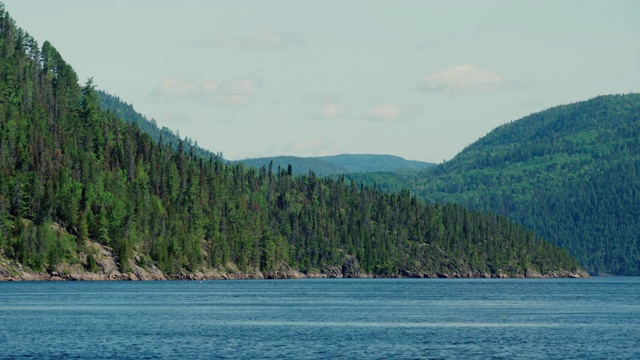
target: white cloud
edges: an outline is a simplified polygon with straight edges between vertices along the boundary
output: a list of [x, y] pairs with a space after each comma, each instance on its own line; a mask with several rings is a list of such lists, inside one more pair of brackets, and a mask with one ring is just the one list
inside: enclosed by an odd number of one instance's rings
[[339, 103], [324, 103], [317, 112], [315, 117], [322, 120], [331, 120], [336, 118], [347, 112], [348, 108]]
[[230, 81], [223, 83], [218, 87], [206, 94], [204, 101], [224, 106], [237, 107], [246, 105], [252, 101], [263, 83], [262, 79], [251, 78], [247, 77]]
[[387, 103], [374, 106], [367, 111], [364, 115], [364, 119], [372, 121], [393, 122], [399, 121], [403, 119], [403, 110], [398, 104]]
[[460, 65], [450, 67], [429, 75], [424, 78], [419, 87], [423, 91], [445, 92], [451, 94], [459, 94], [474, 91], [491, 91], [500, 89], [504, 83], [503, 77], [499, 74], [471, 65]]
[[382, 122], [397, 123], [411, 120], [419, 116], [425, 111], [423, 107], [413, 104], [406, 104], [400, 105], [396, 103], [382, 101], [379, 99], [370, 99], [371, 104], [369, 108], [361, 117], [362, 119], [373, 122]]
[[197, 47], [206, 47], [236, 49], [267, 50], [277, 50], [292, 47], [299, 47], [303, 45], [303, 41], [296, 36], [264, 27], [260, 27], [246, 34], [227, 36], [218, 36], [208, 39], [196, 42], [194, 45]]
[[215, 94], [215, 93], [219, 88], [219, 84], [217, 81], [211, 80], [207, 80], [203, 82], [201, 86], [201, 90], [203, 95]]
[[318, 120], [332, 120], [340, 117], [349, 112], [349, 106], [336, 94], [327, 93], [325, 94], [316, 94], [308, 96], [301, 102], [306, 106], [311, 107], [312, 118]]
[[160, 97], [171, 98], [176, 98], [190, 96], [194, 95], [198, 86], [196, 82], [192, 80], [179, 76], [170, 76], [163, 79], [158, 86], [154, 89], [153, 94]]
[[198, 101], [202, 103], [233, 107], [239, 107], [248, 105], [254, 99], [256, 94], [263, 84], [264, 79], [253, 76], [248, 76], [237, 79], [227, 81], [209, 80], [199, 81], [187, 79], [179, 76], [171, 76], [162, 80], [158, 86], [152, 92], [153, 95], [168, 101], [188, 99]]

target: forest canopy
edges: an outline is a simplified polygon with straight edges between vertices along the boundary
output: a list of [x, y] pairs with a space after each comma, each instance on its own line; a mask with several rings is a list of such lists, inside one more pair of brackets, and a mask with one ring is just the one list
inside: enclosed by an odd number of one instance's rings
[[457, 203], [472, 209], [489, 211], [506, 216], [567, 250], [592, 274], [640, 275], [640, 144], [640, 94], [600, 96], [590, 100], [552, 108], [499, 127], [462, 151], [453, 159], [428, 171], [346, 175], [351, 180], [370, 185], [374, 184], [388, 191], [397, 191], [405, 188], [429, 203], [442, 202]]
[[61, 264], [80, 264], [90, 271], [95, 271], [95, 260], [86, 245], [88, 240], [113, 249], [121, 272], [129, 271], [133, 260], [154, 265], [169, 275], [202, 269], [236, 267], [243, 271], [271, 271], [294, 268], [307, 273], [356, 263], [359, 272], [379, 276], [411, 276], [437, 274], [523, 274], [532, 270], [547, 275], [559, 270], [578, 271], [578, 263], [565, 252], [500, 216], [467, 210], [458, 205], [425, 204], [407, 191], [389, 194], [377, 188], [314, 175], [293, 176], [291, 168], [264, 166], [258, 169], [226, 164], [217, 156], [205, 156], [183, 142], [167, 143], [160, 136], [156, 141], [136, 125], [122, 121], [115, 112], [102, 110], [99, 97], [91, 78], [82, 87], [76, 74], [49, 41], [40, 47], [32, 37], [16, 25], [4, 8], [0, 8], [0, 223], [0, 254], [34, 271], [53, 271]]

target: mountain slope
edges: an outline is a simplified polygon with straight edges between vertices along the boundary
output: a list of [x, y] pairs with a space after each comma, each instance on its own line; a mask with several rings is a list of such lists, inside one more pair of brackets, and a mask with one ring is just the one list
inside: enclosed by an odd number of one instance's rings
[[[280, 168], [285, 169], [292, 165], [293, 175], [304, 175], [312, 171], [319, 176], [360, 172], [411, 170], [425, 169], [434, 166], [434, 164], [419, 161], [407, 160], [397, 156], [387, 155], [346, 154], [332, 156], [314, 157], [280, 156], [248, 159], [230, 162], [236, 164], [241, 162], [250, 167], [259, 168], [263, 166], [268, 167], [271, 162], [274, 169]], [[164, 143], [171, 144], [176, 151], [181, 142], [184, 149], [192, 149], [196, 155], [207, 158], [211, 156], [222, 158], [221, 154], [215, 154], [200, 147], [190, 139], [186, 137], [183, 139], [171, 130], [165, 127], [159, 128], [154, 119], [149, 120], [143, 115], [136, 111], [132, 105], [125, 102], [118, 97], [97, 89], [97, 93], [102, 109], [114, 112], [118, 117], [126, 122], [135, 124], [144, 132], [150, 135], [153, 140], [157, 142], [161, 140]]]
[[100, 105], [103, 110], [113, 112], [121, 119], [128, 123], [135, 124], [145, 133], [150, 135], [152, 139], [156, 142], [162, 141], [162, 143], [169, 144], [176, 150], [181, 146], [186, 149], [191, 149], [197, 155], [207, 158], [212, 156], [222, 158], [221, 154], [216, 154], [200, 147], [189, 138], [182, 139], [179, 135], [175, 133], [170, 129], [166, 127], [159, 128], [154, 118], [150, 120], [135, 110], [132, 104], [126, 103], [118, 97], [97, 89], [96, 93], [100, 102]]
[[369, 183], [375, 181], [383, 187], [395, 189], [401, 184], [428, 201], [453, 202], [476, 209], [489, 210], [505, 215], [568, 250], [589, 272], [625, 275], [640, 275], [640, 180], [640, 94], [601, 96], [587, 101], [556, 107], [499, 127], [465, 149], [453, 159], [427, 172], [388, 174], [348, 176], [353, 180]]
[[144, 269], [155, 276], [187, 277], [194, 273], [218, 271], [279, 278], [292, 271], [329, 276], [567, 276], [581, 273], [578, 264], [565, 252], [500, 216], [468, 211], [457, 205], [425, 205], [407, 192], [391, 194], [313, 175], [294, 177], [287, 170], [247, 169], [242, 163], [231, 167], [217, 157], [202, 158], [179, 142], [176, 150], [168, 143], [157, 143], [134, 124], [124, 122], [112, 112], [103, 111], [91, 80], [79, 87], [76, 73], [48, 41], [41, 47], [0, 8], [0, 96], [0, 279], [19, 270], [53, 275], [81, 271], [100, 274], [100, 278], [112, 278], [114, 267], [124, 274]]
[[393, 172], [401, 170], [411, 170], [426, 169], [435, 165], [433, 164], [419, 161], [407, 160], [397, 156], [389, 155], [357, 154], [340, 154], [340, 155], [317, 157], [306, 157], [284, 156], [257, 158], [234, 161], [235, 164], [241, 162], [249, 166], [258, 168], [262, 166], [268, 166], [272, 161], [274, 168], [280, 167], [286, 169], [288, 165], [292, 165], [294, 175], [308, 174], [311, 170], [319, 176], [353, 173], [358, 172]]
[[307, 175], [312, 170], [317, 176], [324, 176], [330, 174], [338, 174], [343, 173], [347, 170], [339, 165], [334, 164], [319, 158], [307, 157], [285, 156], [275, 156], [271, 157], [257, 158], [231, 161], [232, 164], [237, 164], [241, 163], [249, 167], [258, 169], [262, 167], [267, 167], [271, 166], [274, 170], [278, 168], [287, 170], [290, 164], [292, 166], [292, 175]]
[[346, 169], [345, 173], [362, 172], [378, 172], [376, 171], [392, 172], [400, 170], [415, 170], [426, 169], [434, 166], [436, 164], [412, 160], [406, 160], [400, 157], [391, 155], [354, 154], [342, 154], [331, 156], [320, 157], [318, 158], [340, 166]]

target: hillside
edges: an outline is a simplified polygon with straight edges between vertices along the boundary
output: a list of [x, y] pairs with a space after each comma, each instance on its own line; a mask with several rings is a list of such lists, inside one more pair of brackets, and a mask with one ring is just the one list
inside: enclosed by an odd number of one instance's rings
[[101, 105], [102, 110], [114, 112], [117, 117], [126, 122], [137, 125], [143, 132], [150, 135], [154, 142], [162, 141], [162, 143], [171, 145], [174, 150], [178, 150], [179, 146], [185, 148], [192, 149], [195, 154], [207, 158], [212, 156], [222, 158], [221, 154], [216, 154], [208, 150], [199, 147], [197, 143], [186, 137], [183, 139], [172, 130], [166, 127], [159, 128], [155, 119], [149, 119], [135, 110], [132, 104], [126, 103], [118, 97], [101, 90], [95, 90]]
[[275, 156], [273, 157], [257, 158], [232, 161], [229, 163], [234, 164], [243, 164], [247, 167], [258, 169], [262, 167], [268, 167], [271, 165], [275, 169], [279, 168], [287, 170], [290, 164], [292, 168], [292, 174], [297, 176], [302, 175], [308, 175], [311, 170], [318, 176], [325, 176], [329, 174], [338, 174], [345, 173], [346, 169], [339, 165], [334, 164], [319, 158], [309, 157], [283, 156]]
[[[280, 168], [285, 169], [292, 165], [293, 175], [305, 175], [312, 171], [318, 176], [322, 176], [360, 172], [392, 172], [402, 170], [413, 170], [426, 169], [436, 165], [430, 163], [404, 159], [400, 157], [391, 155], [346, 154], [332, 156], [314, 157], [281, 156], [247, 159], [229, 162], [235, 164], [242, 162], [247, 166], [258, 169], [263, 166], [268, 167], [271, 162], [274, 169]], [[200, 147], [187, 137], [183, 138], [167, 127], [159, 127], [154, 119], [149, 119], [135, 110], [132, 104], [127, 103], [116, 96], [101, 90], [96, 90], [102, 110], [114, 112], [118, 117], [128, 123], [136, 124], [144, 133], [148, 133], [155, 142], [161, 141], [172, 146], [176, 151], [181, 143], [184, 149], [193, 149], [195, 154], [206, 158], [213, 156], [222, 159], [221, 153], [214, 153]]]
[[40, 46], [29, 34], [18, 28], [2, 7], [0, 11], [0, 103], [0, 278], [23, 279], [63, 279], [84, 272], [76, 278], [133, 279], [144, 272], [151, 278], [192, 278], [197, 274], [231, 274], [235, 277], [288, 277], [299, 272], [308, 276], [358, 277], [363, 276], [484, 276], [582, 276], [578, 263], [563, 250], [499, 216], [469, 211], [457, 205], [426, 205], [407, 192], [390, 195], [374, 189], [314, 175], [295, 177], [286, 169], [247, 169], [243, 164], [229, 165], [216, 157], [202, 158], [181, 142], [176, 146], [155, 142], [135, 124], [124, 122], [113, 112], [103, 110], [91, 79], [80, 87], [76, 73], [49, 41]]
[[640, 275], [640, 145], [640, 94], [602, 96], [586, 101], [553, 108], [501, 126], [462, 151], [453, 159], [427, 172], [407, 172], [400, 174], [376, 174], [354, 175], [347, 178], [366, 183], [375, 183], [388, 190], [395, 190], [405, 186], [424, 200], [457, 203], [474, 209], [489, 210], [504, 215], [568, 250], [589, 272], [597, 274]]
[[319, 176], [323, 176], [363, 172], [393, 172], [403, 170], [411, 170], [428, 169], [436, 164], [412, 160], [406, 160], [400, 157], [391, 155], [357, 154], [341, 154], [332, 156], [312, 157], [280, 156], [249, 159], [234, 161], [234, 163], [242, 162], [248, 166], [258, 168], [262, 166], [268, 166], [272, 161], [274, 167], [280, 167], [287, 170], [289, 164], [292, 166], [294, 175], [308, 174], [311, 170]]
[[362, 172], [375, 172], [379, 171], [392, 172], [402, 170], [418, 170], [431, 168], [436, 165], [431, 163], [412, 160], [407, 160], [397, 156], [389, 155], [355, 154], [339, 154], [339, 155], [320, 157], [318, 158], [340, 166], [346, 169], [345, 173]]

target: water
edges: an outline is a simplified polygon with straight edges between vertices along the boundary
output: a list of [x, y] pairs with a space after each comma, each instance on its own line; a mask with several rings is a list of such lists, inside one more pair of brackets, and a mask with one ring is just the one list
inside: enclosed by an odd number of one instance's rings
[[479, 358], [576, 358], [640, 359], [640, 278], [593, 278], [546, 280], [523, 279], [511, 280], [485, 279], [366, 279], [257, 281], [151, 282], [68, 282], [0, 283], [0, 358], [104, 358], [273, 359], [396, 358], [400, 359]]

